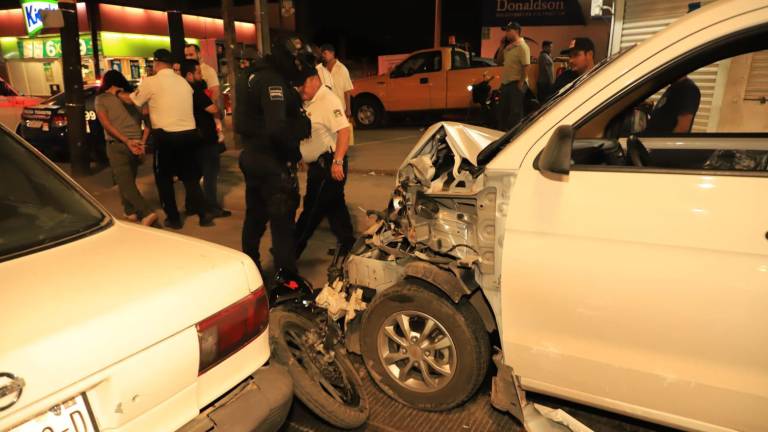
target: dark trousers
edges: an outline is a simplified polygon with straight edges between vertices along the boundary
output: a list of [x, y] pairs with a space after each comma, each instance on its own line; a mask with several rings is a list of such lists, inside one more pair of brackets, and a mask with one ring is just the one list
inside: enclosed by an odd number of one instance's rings
[[525, 88], [521, 91], [518, 86], [518, 81], [514, 81], [502, 85], [500, 89], [500, 100], [498, 125], [500, 130], [506, 131], [517, 125], [523, 117], [524, 100]]
[[537, 99], [542, 106], [545, 103], [552, 97], [553, 91], [553, 84], [545, 82], [537, 82]]
[[[206, 209], [217, 209], [221, 208], [218, 202], [218, 191], [217, 186], [220, 169], [220, 154], [218, 145], [209, 143], [205, 143], [197, 147], [195, 154], [197, 163], [201, 170], [204, 196], [205, 197]], [[186, 201], [186, 207], [187, 211], [196, 210], [188, 199]]]
[[136, 185], [136, 178], [141, 159], [130, 151], [126, 144], [111, 140], [106, 141], [106, 150], [109, 162], [113, 172], [113, 176], [118, 187], [124, 210], [126, 215], [136, 215], [140, 218], [144, 218], [152, 212], [152, 208], [141, 194]]
[[343, 165], [345, 176], [343, 181], [337, 181], [331, 177], [331, 170], [333, 155], [328, 152], [315, 162], [309, 164], [307, 178], [307, 188], [303, 203], [303, 210], [297, 222], [297, 242], [296, 251], [298, 257], [302, 253], [315, 230], [322, 220], [327, 217], [332, 231], [336, 237], [342, 254], [346, 254], [352, 247], [355, 241], [350, 215], [345, 200], [344, 190], [348, 169], [348, 163], [346, 157]]
[[272, 237], [272, 248], [276, 270], [283, 269], [297, 273], [295, 245], [295, 215], [299, 200], [298, 180], [295, 166], [289, 166], [284, 162], [278, 161], [274, 156], [258, 153], [251, 150], [244, 150], [240, 155], [239, 164], [246, 180], [246, 212], [242, 235], [242, 250], [261, 268], [259, 248], [261, 239], [269, 221]]
[[163, 209], [168, 219], [176, 221], [180, 220], [180, 215], [177, 207], [173, 182], [175, 175], [183, 182], [188, 201], [201, 217], [205, 217], [205, 200], [199, 183], [200, 171], [195, 155], [197, 148], [200, 144], [200, 139], [197, 130], [178, 132], [167, 132], [158, 130], [152, 132], [155, 136], [155, 147], [154, 170], [156, 183]]

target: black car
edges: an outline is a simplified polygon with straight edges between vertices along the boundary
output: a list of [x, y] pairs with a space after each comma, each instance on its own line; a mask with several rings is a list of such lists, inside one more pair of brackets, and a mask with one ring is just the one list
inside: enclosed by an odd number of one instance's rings
[[[67, 137], [67, 119], [65, 111], [65, 93], [61, 92], [35, 106], [27, 107], [22, 111], [21, 120], [16, 132], [48, 157], [54, 160], [68, 160], [69, 152]], [[90, 150], [93, 160], [100, 162], [106, 162], [105, 138], [103, 128], [97, 118], [95, 111], [95, 102], [98, 86], [94, 85], [85, 85], [84, 90], [86, 129], [86, 143]]]

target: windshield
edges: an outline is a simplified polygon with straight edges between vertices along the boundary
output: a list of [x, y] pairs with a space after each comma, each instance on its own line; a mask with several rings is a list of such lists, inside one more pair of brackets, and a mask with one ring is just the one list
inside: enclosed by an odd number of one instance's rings
[[71, 185], [6, 130], [0, 128], [0, 260], [9, 259], [90, 231], [108, 222], [107, 216], [91, 203]]
[[607, 65], [614, 61], [633, 48], [629, 48], [603, 60], [597, 64], [589, 71], [561, 89], [561, 90], [537, 110], [531, 113], [515, 126], [498, 139], [487, 146], [483, 151], [478, 154], [478, 165], [482, 166], [488, 163], [511, 141], [527, 129], [527, 127], [548, 111], [574, 89], [582, 83], [587, 81]]

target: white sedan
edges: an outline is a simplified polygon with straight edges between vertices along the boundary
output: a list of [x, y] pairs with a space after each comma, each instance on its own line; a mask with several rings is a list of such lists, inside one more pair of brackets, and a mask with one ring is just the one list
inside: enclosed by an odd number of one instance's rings
[[262, 280], [252, 261], [246, 255], [217, 245], [157, 230], [119, 222], [53, 165], [41, 158], [37, 152], [5, 129], [0, 129], [0, 388], [0, 430], [45, 432], [128, 431], [202, 431], [277, 430], [285, 419], [292, 400], [292, 382], [283, 368], [263, 367], [270, 355], [268, 340], [268, 302]]

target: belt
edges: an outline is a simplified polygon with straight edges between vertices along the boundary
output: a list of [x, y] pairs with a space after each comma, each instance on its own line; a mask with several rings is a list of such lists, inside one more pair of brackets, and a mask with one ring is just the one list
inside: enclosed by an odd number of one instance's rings
[[163, 129], [154, 129], [153, 131], [169, 135], [184, 135], [193, 133], [197, 133], [197, 129], [193, 129], [181, 131], [167, 131]]

